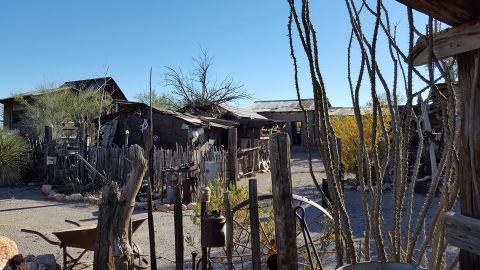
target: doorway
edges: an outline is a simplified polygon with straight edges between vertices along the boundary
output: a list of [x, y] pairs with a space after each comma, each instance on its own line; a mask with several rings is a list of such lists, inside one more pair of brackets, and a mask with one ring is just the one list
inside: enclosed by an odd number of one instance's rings
[[295, 122], [291, 122], [291, 129], [292, 145], [295, 146], [300, 146], [302, 143], [302, 122], [300, 121], [293, 121]]

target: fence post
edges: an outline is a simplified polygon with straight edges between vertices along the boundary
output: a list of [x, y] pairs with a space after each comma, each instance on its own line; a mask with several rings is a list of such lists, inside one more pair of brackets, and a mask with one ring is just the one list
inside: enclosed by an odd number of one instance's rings
[[47, 161], [49, 156], [53, 154], [54, 151], [53, 146], [53, 134], [52, 127], [48, 126], [45, 126], [45, 146], [46, 146], [44, 150], [45, 164], [44, 162], [45, 168], [45, 178], [46, 184], [50, 184], [53, 179], [54, 174], [53, 167], [52, 165], [48, 165]]
[[295, 219], [294, 211], [292, 208], [292, 186], [290, 166], [290, 139], [287, 133], [275, 133], [270, 136], [270, 152], [271, 170], [272, 188], [275, 228], [275, 235], [278, 254], [277, 259], [278, 269], [298, 269], [298, 259], [296, 242]]
[[[176, 270], [183, 270], [184, 254], [184, 242], [183, 227], [182, 204], [181, 194], [180, 187], [181, 183], [179, 178], [177, 183], [174, 188], [175, 197], [174, 202], [174, 220], [175, 248], [175, 252]], [[180, 178], [180, 177], [177, 173], [177, 177]]]
[[233, 251], [233, 214], [231, 210], [230, 193], [229, 191], [225, 191], [224, 194], [224, 200], [226, 219], [226, 245], [227, 265], [227, 269], [229, 270], [233, 270], [233, 257], [232, 259]]
[[237, 129], [234, 127], [232, 127], [228, 129], [228, 177], [229, 183], [234, 185], [235, 186], [237, 185], [238, 169], [237, 146]]
[[251, 237], [252, 259], [252, 270], [261, 270], [261, 264], [260, 241], [260, 226], [258, 208], [257, 183], [257, 179], [249, 179], [249, 205]]

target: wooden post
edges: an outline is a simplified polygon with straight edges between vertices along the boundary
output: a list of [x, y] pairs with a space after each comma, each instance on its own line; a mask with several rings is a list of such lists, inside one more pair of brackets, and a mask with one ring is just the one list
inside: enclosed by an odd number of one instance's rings
[[235, 187], [237, 184], [238, 170], [237, 149], [237, 129], [234, 127], [232, 127], [228, 129], [228, 177], [229, 183], [234, 185]]
[[250, 220], [251, 237], [252, 259], [252, 270], [260, 270], [261, 268], [260, 232], [260, 226], [258, 208], [257, 183], [257, 179], [249, 179], [249, 202], [250, 208], [249, 206]]
[[114, 182], [113, 182], [102, 189], [102, 201], [99, 207], [99, 213], [97, 227], [94, 257], [93, 269], [96, 270], [113, 269], [113, 260], [110, 248], [111, 242], [110, 244], [109, 236], [114, 220], [114, 216], [119, 198], [119, 186]]
[[[88, 160], [86, 154], [87, 150], [86, 141], [86, 127], [84, 122], [80, 122], [79, 129], [78, 127], [79, 133], [78, 141], [79, 147], [79, 155]], [[86, 180], [85, 169], [83, 162], [79, 162], [78, 172], [78, 176], [80, 180], [84, 181]]]
[[[175, 196], [174, 201], [174, 223], [175, 245], [175, 252], [176, 270], [183, 270], [184, 258], [184, 242], [183, 227], [182, 204], [181, 193], [180, 188], [181, 184], [178, 182], [174, 189]], [[177, 181], [180, 181], [178, 178]]]
[[287, 133], [282, 132], [270, 135], [270, 156], [271, 168], [272, 190], [275, 225], [275, 236], [278, 253], [277, 260], [278, 269], [282, 269], [289, 270], [298, 268], [298, 259], [296, 241], [295, 218], [295, 214], [292, 208], [292, 184], [290, 166], [290, 139]]
[[[480, 87], [479, 79], [480, 75], [480, 70], [475, 67], [475, 58], [480, 56], [480, 50], [476, 50], [458, 55], [459, 81], [459, 86], [463, 96], [463, 115], [460, 115], [461, 119], [459, 155], [459, 159], [458, 178], [460, 190], [460, 202], [461, 214], [467, 216], [480, 220], [480, 196], [479, 192], [480, 186], [480, 140], [477, 138], [480, 133]], [[461, 269], [476, 269], [480, 264], [480, 256], [461, 249], [459, 258]]]
[[45, 147], [44, 151], [45, 163], [45, 180], [46, 184], [51, 184], [52, 181], [53, 183], [53, 168], [51, 165], [47, 165], [47, 160], [49, 155], [52, 155], [53, 151], [53, 134], [52, 127], [48, 126], [45, 126]]
[[227, 269], [229, 270], [233, 270], [233, 217], [233, 213], [231, 212], [231, 208], [230, 195], [229, 191], [225, 191], [227, 192], [224, 192], [224, 200], [226, 219], [226, 245], [227, 265]]
[[135, 204], [135, 200], [142, 183], [142, 181], [147, 170], [147, 161], [144, 157], [143, 150], [140, 146], [136, 145], [129, 149], [129, 159], [132, 160], [132, 171], [128, 180], [122, 189], [120, 198], [115, 213], [114, 221], [112, 224], [111, 237], [111, 246], [116, 270], [128, 269], [133, 258], [132, 247], [130, 244], [129, 234], [131, 219]]
[[[203, 246], [203, 239], [201, 239], [202, 246], [201, 249], [201, 253], [202, 259], [201, 257], [202, 263], [202, 269], [209, 269], [207, 268], [208, 264], [208, 251], [207, 247]], [[203, 232], [204, 228], [204, 220], [205, 214], [208, 208], [208, 202], [202, 201], [201, 204], [201, 216], [200, 214], [201, 222], [201, 238], [205, 237], [204, 236]]]

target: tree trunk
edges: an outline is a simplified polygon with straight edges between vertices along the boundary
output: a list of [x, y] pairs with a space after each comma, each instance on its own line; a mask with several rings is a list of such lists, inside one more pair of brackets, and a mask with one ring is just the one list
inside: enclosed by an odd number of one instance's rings
[[116, 210], [120, 194], [118, 185], [116, 183], [112, 183], [104, 187], [102, 191], [102, 201], [99, 208], [99, 212], [95, 248], [93, 269], [96, 270], [113, 269], [113, 260], [111, 252], [109, 234], [114, 223], [114, 214]]

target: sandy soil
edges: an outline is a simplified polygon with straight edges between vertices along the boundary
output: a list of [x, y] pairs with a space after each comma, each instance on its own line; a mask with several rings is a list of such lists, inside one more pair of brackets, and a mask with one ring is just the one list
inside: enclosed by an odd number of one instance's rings
[[[36, 236], [20, 232], [21, 228], [32, 229], [45, 233], [50, 238], [56, 240], [51, 232], [72, 228], [75, 226], [64, 222], [65, 219], [77, 221], [83, 225], [96, 224], [97, 207], [81, 203], [61, 203], [47, 200], [45, 196], [39, 192], [39, 186], [24, 186], [15, 188], [0, 188], [0, 234], [10, 238], [17, 242], [21, 253], [38, 255], [43, 254], [53, 253], [61, 264], [61, 252], [59, 248], [51, 245]], [[174, 269], [174, 234], [173, 213], [154, 212], [155, 224], [157, 260], [159, 269]], [[319, 202], [319, 197], [309, 173], [307, 155], [302, 149], [293, 149], [291, 166], [294, 193]], [[347, 209], [349, 209], [354, 236], [358, 239], [362, 238], [364, 222], [358, 191], [345, 191]], [[184, 213], [184, 232], [186, 237], [194, 239], [195, 247], [185, 244], [185, 261], [191, 260], [191, 251], [200, 252], [199, 244], [200, 236], [199, 228], [191, 222], [192, 211]], [[147, 223], [145, 223], [134, 235], [134, 241], [139, 244], [144, 254], [149, 254]], [[390, 199], [392, 192], [385, 192], [383, 212], [385, 217], [385, 229], [391, 228], [392, 220], [392, 212], [393, 206]], [[258, 182], [259, 194], [271, 192], [271, 179], [269, 173], [262, 173], [255, 176]], [[320, 181], [324, 175], [324, 167], [317, 154], [313, 160], [315, 174]], [[425, 198], [421, 195], [415, 195], [415, 209], [419, 209]], [[90, 268], [94, 253], [88, 253], [84, 260], [86, 269]], [[135, 211], [134, 218], [146, 217], [145, 211]], [[244, 179], [239, 182], [240, 185], [248, 185], [248, 179]], [[456, 249], [452, 248], [449, 253], [452, 257]], [[187, 264], [185, 269], [192, 269]]]

